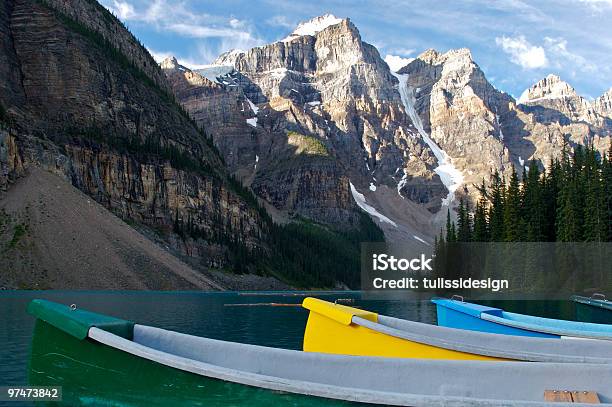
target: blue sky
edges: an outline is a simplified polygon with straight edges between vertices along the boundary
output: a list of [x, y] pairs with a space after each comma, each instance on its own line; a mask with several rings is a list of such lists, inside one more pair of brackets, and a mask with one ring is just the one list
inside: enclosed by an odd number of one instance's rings
[[550, 73], [558, 74], [587, 98], [597, 97], [612, 86], [612, 0], [465, 0], [461, 1], [413, 0], [355, 0], [351, 1], [275, 0], [99, 0], [117, 15], [157, 58], [173, 54], [185, 65], [194, 67], [209, 63], [221, 52], [235, 48], [245, 49], [283, 39], [299, 22], [329, 12], [339, 17], [349, 17], [359, 29], [364, 40], [378, 47], [383, 58], [389, 55], [410, 59], [429, 48], [445, 51], [452, 48], [470, 47], [475, 60], [497, 88], [518, 97], [524, 89]]

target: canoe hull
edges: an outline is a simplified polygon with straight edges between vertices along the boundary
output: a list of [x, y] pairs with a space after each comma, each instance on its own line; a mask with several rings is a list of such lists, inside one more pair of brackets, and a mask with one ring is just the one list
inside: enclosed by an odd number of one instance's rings
[[451, 328], [472, 330], [475, 331], [509, 335], [535, 337], [548, 338], [560, 338], [560, 335], [555, 335], [506, 326], [482, 319], [476, 316], [471, 315], [437, 304], [436, 303], [437, 317], [437, 325]]
[[210, 378], [172, 368], [107, 346], [90, 339], [79, 339], [41, 320], [36, 320], [28, 372], [29, 384], [33, 386], [62, 386], [62, 403], [66, 405], [105, 405], [160, 406], [176, 405], [189, 406], [217, 406], [238, 405], [267, 407], [273, 405], [342, 406], [352, 405], [348, 402], [274, 391]]
[[[314, 309], [310, 308], [323, 305], [321, 301], [305, 301], [305, 307], [311, 310], [305, 331], [303, 347], [304, 351], [334, 354], [343, 354], [347, 355], [431, 359], [458, 360], [483, 360], [492, 361], [504, 359], [441, 348], [396, 337], [382, 334], [366, 327], [350, 323], [350, 318], [344, 320], [342, 316], [337, 317], [329, 313], [334, 311], [333, 307]], [[367, 313], [361, 312], [360, 317], [365, 317], [372, 322], [376, 322], [377, 315], [373, 313]], [[343, 307], [350, 315], [357, 310], [349, 307]]]

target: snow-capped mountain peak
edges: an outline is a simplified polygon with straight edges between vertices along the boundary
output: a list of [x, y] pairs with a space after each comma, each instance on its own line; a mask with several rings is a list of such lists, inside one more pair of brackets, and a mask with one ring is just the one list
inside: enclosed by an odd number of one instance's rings
[[342, 19], [335, 16], [331, 14], [324, 14], [324, 15], [316, 17], [308, 21], [300, 23], [294, 31], [288, 36], [281, 41], [286, 42], [291, 41], [297, 38], [305, 35], [309, 35], [314, 36], [314, 35], [328, 27], [342, 22]]

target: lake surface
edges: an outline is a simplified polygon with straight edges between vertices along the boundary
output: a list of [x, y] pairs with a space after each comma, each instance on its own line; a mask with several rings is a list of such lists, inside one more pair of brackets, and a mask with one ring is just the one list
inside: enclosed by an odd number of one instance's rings
[[[195, 335], [231, 341], [291, 349], [301, 349], [308, 312], [298, 306], [307, 294], [331, 301], [341, 298], [352, 298], [358, 306], [378, 313], [411, 320], [435, 324], [435, 308], [428, 300], [400, 301], [375, 301], [362, 299], [360, 292], [288, 293], [240, 293], [164, 292], [86, 292], [54, 291], [20, 292], [0, 292], [0, 385], [25, 385], [27, 381], [27, 367], [29, 347], [35, 319], [26, 313], [26, 306], [31, 299], [42, 298], [66, 304], [75, 304], [80, 308], [115, 316], [145, 324]], [[489, 305], [503, 306], [506, 310], [565, 319], [574, 319], [573, 306], [570, 302], [525, 301], [521, 302], [507, 302]], [[258, 304], [262, 303], [293, 304], [297, 306], [246, 306], [243, 304]]]

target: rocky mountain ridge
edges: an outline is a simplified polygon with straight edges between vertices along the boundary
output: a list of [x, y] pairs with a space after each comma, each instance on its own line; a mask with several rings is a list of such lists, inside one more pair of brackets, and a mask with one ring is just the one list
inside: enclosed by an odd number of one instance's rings
[[[398, 80], [381, 58], [376, 48], [364, 42], [357, 29], [349, 19], [341, 19], [331, 16], [323, 16], [304, 23], [284, 40], [248, 50], [229, 52], [220, 56], [214, 64], [197, 72], [209, 78], [232, 63], [232, 69], [214, 79], [230, 93], [239, 88], [258, 121], [250, 131], [254, 136], [248, 141], [236, 131], [229, 135], [222, 130], [212, 134], [226, 160], [236, 163], [235, 156], [248, 157], [250, 161], [239, 163], [231, 169], [250, 185], [256, 193], [277, 209], [311, 217], [316, 212], [299, 209], [299, 201], [309, 201], [315, 208], [341, 204], [354, 210], [356, 201], [349, 188], [349, 179], [358, 191], [373, 201], [382, 190], [392, 191], [414, 211], [416, 206], [423, 228], [428, 228], [428, 213], [438, 211], [448, 191], [436, 171], [436, 157], [427, 143], [421, 136], [408, 115], [398, 89]], [[325, 148], [330, 159], [313, 164], [309, 161], [294, 162], [289, 173], [275, 170], [280, 152], [268, 146], [287, 145], [288, 134], [298, 133]], [[334, 193], [324, 192], [317, 188], [316, 193], [306, 196], [278, 190], [288, 179], [298, 185], [311, 178], [311, 170], [320, 166], [328, 169], [325, 182], [316, 182]], [[198, 121], [204, 123], [204, 117], [197, 119], [197, 102], [180, 95], [176, 97]], [[348, 217], [338, 217], [333, 210], [331, 215], [315, 216], [315, 220], [334, 225], [346, 223]], [[244, 99], [240, 100], [235, 110], [243, 110]], [[238, 143], [226, 148], [229, 139]], [[178, 73], [174, 69], [168, 76], [173, 77]], [[201, 88], [202, 95], [209, 91]], [[296, 179], [295, 173], [304, 174]]]
[[[362, 40], [358, 30], [349, 19], [341, 19], [331, 15], [324, 15], [302, 23], [283, 40], [248, 50], [235, 50], [224, 53], [210, 66], [198, 72], [231, 92], [243, 92], [235, 106], [251, 115], [252, 140], [246, 140], [237, 129], [229, 136], [221, 130], [213, 135], [231, 169], [276, 209], [313, 216], [297, 209], [301, 200], [309, 200], [314, 207], [321, 206], [321, 199], [293, 194], [292, 205], [286, 205], [289, 193], [274, 194], [278, 199], [271, 199], [270, 192], [287, 181], [267, 173], [266, 165], [252, 159], [270, 161], [261, 145], [261, 134], [267, 132], [270, 144], [285, 140], [287, 131], [294, 131], [315, 139], [325, 147], [337, 168], [328, 180], [342, 179], [344, 196], [348, 179], [380, 215], [383, 207], [389, 207], [389, 191], [396, 190], [403, 202], [393, 202], [404, 210], [418, 213], [419, 221], [407, 228], [428, 235], [440, 227], [440, 208], [463, 194], [473, 199], [477, 193], [475, 185], [488, 180], [494, 170], [509, 174], [512, 167], [519, 168], [533, 158], [542, 166], [559, 156], [565, 139], [573, 146], [591, 144], [603, 152], [609, 144], [609, 120], [602, 112], [610, 112], [609, 93], [591, 104], [578, 96], [570, 86], [552, 74], [526, 92], [522, 103], [491, 85], [467, 48], [441, 53], [430, 48], [396, 73], [390, 71], [375, 48]], [[314, 217], [319, 221], [336, 225], [347, 221], [346, 217], [329, 217], [324, 215]], [[187, 111], [193, 114], [195, 103], [178, 96]], [[380, 222], [389, 236], [401, 221], [393, 221], [396, 227]], [[250, 120], [243, 114], [238, 120]], [[352, 199], [360, 205], [354, 193]]]
[[[11, 86], [15, 91], [0, 96], [10, 121], [1, 139], [9, 146], [4, 168], [4, 182], [21, 175], [32, 165], [38, 166], [60, 175], [122, 218], [145, 224], [167, 234], [175, 248], [186, 255], [212, 262], [225, 263], [228, 255], [223, 245], [213, 242], [222, 235], [238, 236], [247, 247], [262, 247], [262, 221], [257, 211], [228, 183], [221, 159], [207, 140], [166, 90], [170, 87], [157, 64], [146, 65], [137, 61], [152, 59], [141, 47], [120, 23], [111, 24], [114, 18], [94, 2], [82, 1], [62, 3], [15, 0], [2, 3], [1, 11], [2, 43], [10, 45], [2, 48], [2, 59], [17, 67], [18, 81], [7, 84], [11, 77], [0, 80], [5, 88]], [[177, 239], [173, 233], [181, 224], [189, 224], [210, 238], [210, 243]], [[47, 27], [53, 27], [53, 35], [49, 35]]]
[[452, 162], [464, 174], [463, 192], [471, 196], [477, 194], [474, 186], [488, 180], [492, 170], [508, 174], [513, 165], [520, 170], [527, 161], [534, 159], [543, 167], [549, 164], [551, 159], [560, 157], [564, 141], [568, 141], [572, 147], [578, 144], [593, 145], [601, 154], [608, 149], [611, 133], [608, 119], [597, 111], [607, 111], [605, 95], [592, 103], [579, 96], [572, 87], [555, 75], [550, 75], [525, 91], [519, 101], [492, 86], [467, 49], [461, 49], [440, 53], [435, 50], [427, 50], [397, 72], [406, 76], [409, 89], [415, 96], [415, 108], [421, 118], [424, 129], [439, 146], [449, 155]]

